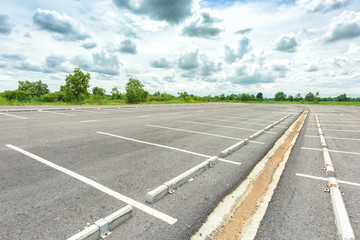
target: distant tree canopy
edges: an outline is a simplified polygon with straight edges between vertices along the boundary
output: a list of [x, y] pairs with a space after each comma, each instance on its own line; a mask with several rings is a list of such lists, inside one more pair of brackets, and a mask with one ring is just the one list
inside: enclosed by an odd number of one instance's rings
[[104, 96], [106, 92], [106, 90], [102, 88], [98, 87], [94, 87], [92, 90], [93, 94], [96, 95]]
[[315, 97], [313, 93], [311, 92], [310, 92], [306, 94], [305, 99], [305, 100], [310, 102], [314, 101]]
[[257, 93], [256, 98], [256, 99], [260, 100], [263, 100], [263, 94], [264, 93], [261, 92]]
[[283, 92], [277, 92], [275, 95], [274, 100], [277, 101], [286, 101], [286, 94]]
[[29, 93], [33, 96], [37, 96], [39, 97], [50, 92], [48, 88], [48, 85], [39, 80], [40, 81], [32, 82], [31, 82], [27, 80], [25, 81], [19, 81], [18, 90], [21, 90]]
[[67, 95], [68, 98], [71, 99], [75, 98], [78, 103], [82, 94], [88, 94], [89, 82], [91, 78], [89, 73], [85, 74], [78, 68], [74, 68], [74, 74], [70, 74], [66, 77], [65, 81], [66, 81], [65, 87], [65, 91]]
[[121, 94], [117, 87], [113, 87], [115, 88], [112, 88], [111, 94], [111, 98], [115, 100], [123, 99], [123, 94]]
[[132, 78], [131, 77], [125, 87], [126, 91], [125, 95], [126, 99], [126, 102], [131, 103], [137, 103], [141, 101], [146, 101], [147, 97], [149, 93], [143, 88], [144, 86], [139, 80]]

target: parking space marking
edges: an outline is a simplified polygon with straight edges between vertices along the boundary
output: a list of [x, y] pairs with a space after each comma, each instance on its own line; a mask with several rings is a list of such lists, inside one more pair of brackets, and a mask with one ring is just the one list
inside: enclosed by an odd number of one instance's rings
[[[345, 132], [360, 132], [360, 131], [352, 130], [347, 130], [333, 129], [326, 129], [322, 128], [322, 130], [328, 131], [332, 131]], [[315, 129], [309, 128], [306, 129], [309, 130], [318, 130], [314, 128]]]
[[143, 115], [141, 116], [137, 116], [141, 118], [146, 118], [152, 116], [150, 115]]
[[12, 117], [23, 119], [29, 119], [26, 117], [18, 116], [10, 114], [4, 113], [0, 113], [0, 114]]
[[121, 194], [115, 191], [108, 188], [103, 185], [70, 170], [53, 163], [38, 156], [20, 148], [12, 145], [8, 143], [6, 146], [25, 155], [46, 165], [59, 171], [64, 173], [101, 191], [115, 198], [149, 214], [170, 224], [173, 224], [178, 220], [174, 218], [154, 209]]
[[[175, 128], [161, 126], [155, 125], [147, 125], [145, 126], [152, 127], [166, 129], [170, 130], [179, 131], [185, 132], [198, 134], [211, 136], [223, 138], [235, 140], [239, 140], [239, 141], [243, 140], [243, 139], [231, 137], [226, 136], [222, 135], [213, 134], [201, 132], [188, 130]], [[251, 142], [259, 144], [264, 144], [266, 143], [254, 141], [248, 141]]]
[[[320, 177], [309, 175], [298, 173], [296, 173], [296, 176], [309, 178], [314, 179], [326, 181], [330, 181], [329, 180], [328, 178]], [[346, 184], [360, 187], [360, 183], [350, 182], [349, 181], [337, 180], [340, 183], [342, 183]]]
[[[193, 152], [191, 151], [186, 150], [168, 146], [154, 143], [144, 141], [130, 138], [112, 134], [98, 131], [96, 133], [110, 136], [126, 140], [136, 142], [145, 144], [159, 147], [168, 149], [182, 152], [198, 156], [209, 158], [213, 157], [208, 155]], [[237, 165], [241, 165], [241, 163], [219, 158], [219, 161], [221, 161]]]
[[92, 122], [96, 122], [99, 120], [83, 120], [85, 121], [80, 121], [80, 123], [87, 123]]
[[[349, 140], [360, 141], [360, 139], [352, 138], [348, 138], [334, 137], [330, 137], [326, 136], [326, 138], [324, 135], [325, 139], [334, 139], [345, 140]], [[306, 137], [310, 137], [317, 138], [320, 136], [306, 135], [305, 136]]]
[[[327, 150], [330, 152], [340, 153], [349, 154], [360, 155], [360, 153], [358, 152], [349, 152], [345, 151], [331, 150]], [[301, 147], [301, 149], [310, 150], [323, 151], [323, 149], [313, 148]]]
[[[202, 125], [213, 126], [227, 128], [237, 129], [241, 130], [254, 131], [261, 131], [258, 129], [241, 128], [238, 127], [222, 125], [212, 124], [206, 123], [194, 122], [190, 121], [176, 120], [179, 122], [189, 123]], [[266, 133], [274, 134], [278, 134], [276, 132], [268, 131], [266, 131]]]
[[[345, 124], [340, 125], [326, 124], [320, 124], [323, 126], [328, 126], [332, 127], [330, 126], [343, 127], [349, 127], [352, 126], [350, 127], [354, 126], [359, 127], [360, 125], [358, 124], [344, 125]], [[318, 126], [315, 124], [308, 124], [308, 126]]]
[[81, 110], [72, 110], [75, 111], [86, 112], [90, 113], [103, 114], [109, 114], [107, 113], [95, 111]]
[[[225, 122], [240, 123], [246, 124], [255, 125], [267, 126], [269, 124], [259, 123], [248, 122], [240, 121], [235, 121], [222, 119], [208, 118], [198, 118], [201, 119], [208, 120], [221, 121]], [[286, 128], [287, 130], [287, 127], [278, 126], [274, 126], [274, 127], [281, 128]]]
[[69, 114], [61, 113], [50, 111], [37, 111], [39, 112], [48, 113], [60, 115], [69, 116], [77, 116], [75, 115]]

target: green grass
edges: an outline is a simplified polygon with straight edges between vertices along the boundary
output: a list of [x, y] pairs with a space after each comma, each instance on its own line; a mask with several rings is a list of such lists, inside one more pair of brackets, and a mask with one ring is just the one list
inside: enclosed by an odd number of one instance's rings
[[[0, 96], [0, 106], [24, 106], [47, 105], [51, 105], [49, 106], [56, 105], [119, 105], [126, 104], [126, 100], [114, 100], [109, 97], [101, 98], [96, 98], [92, 97], [84, 99], [79, 102], [64, 102], [60, 101], [56, 102], [45, 102], [39, 98], [33, 98], [29, 100], [21, 101], [14, 100], [10, 101]], [[262, 101], [249, 101], [245, 103], [270, 104], [308, 104], [315, 105], [313, 104], [324, 105], [332, 105], [355, 106], [360, 106], [360, 102], [358, 100], [357, 102], [353, 101], [346, 102], [328, 101], [329, 102], [322, 101], [318, 103], [310, 102], [297, 102], [266, 100]], [[176, 98], [171, 100], [165, 101], [152, 101], [142, 102], [139, 104], [173, 104], [194, 103], [204, 103], [204, 101], [198, 101], [191, 99], [189, 103], [183, 99]], [[221, 102], [231, 102], [235, 103], [240, 101], [218, 101]]]

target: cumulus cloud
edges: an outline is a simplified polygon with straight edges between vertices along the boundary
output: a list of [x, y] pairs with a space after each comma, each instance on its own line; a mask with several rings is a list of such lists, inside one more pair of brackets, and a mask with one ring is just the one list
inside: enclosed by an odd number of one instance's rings
[[169, 72], [168, 70], [162, 78], [163, 81], [168, 82], [170, 83], [175, 82], [176, 74], [177, 73], [173, 70], [169, 70]]
[[97, 46], [96, 42], [86, 42], [81, 45], [81, 46], [86, 49], [92, 49], [97, 47]]
[[286, 35], [282, 35], [273, 45], [273, 49], [283, 52], [295, 52], [298, 45], [295, 35], [293, 33]]
[[80, 56], [75, 56], [73, 60], [73, 62], [76, 66], [81, 68], [87, 71], [95, 72], [110, 75], [117, 75], [119, 74], [120, 66], [121, 65], [116, 55], [111, 54], [107, 53], [104, 51], [99, 51], [101, 52], [94, 53], [92, 54], [93, 60], [92, 62], [87, 59], [87, 58]]
[[8, 22], [9, 17], [6, 15], [0, 15], [0, 34], [4, 34], [7, 35], [11, 33], [13, 26], [13, 25]]
[[64, 56], [58, 55], [50, 55], [45, 58], [45, 63], [47, 67], [51, 68], [55, 68], [59, 66], [65, 62], [66, 58]]
[[210, 76], [211, 76], [215, 73], [222, 70], [222, 66], [221, 62], [219, 62], [217, 63], [208, 56], [204, 54], [201, 54], [200, 57], [200, 65], [199, 70], [200, 75], [205, 77]]
[[46, 31], [57, 34], [54, 36], [56, 40], [71, 41], [83, 40], [89, 38], [90, 36], [82, 31], [75, 21], [69, 17], [65, 14], [61, 14], [55, 11], [41, 9], [37, 9], [33, 16], [33, 23], [40, 29]]
[[27, 59], [26, 58], [26, 57], [20, 54], [1, 54], [0, 57], [1, 60], [14, 61], [18, 61]]
[[127, 39], [123, 40], [120, 44], [120, 47], [119, 45], [118, 51], [122, 53], [135, 54], [137, 53], [137, 48], [136, 43], [129, 39]]
[[179, 23], [188, 17], [191, 16], [192, 12], [193, 0], [141, 0], [136, 1], [130, 0], [113, 0], [114, 4], [121, 9], [126, 8], [134, 14], [141, 15], [146, 15], [155, 20], [163, 20], [171, 24], [177, 24]]
[[337, 67], [341, 68], [349, 64], [349, 62], [347, 58], [343, 57], [336, 56], [338, 57], [334, 57], [331, 61], [332, 64]]
[[330, 26], [329, 30], [325, 36], [326, 43], [327, 42], [332, 42], [344, 39], [349, 39], [354, 38], [360, 36], [360, 12], [349, 11], [345, 11], [339, 16], [334, 18]]
[[182, 34], [186, 36], [193, 37], [204, 38], [208, 38], [212, 39], [217, 38], [222, 30], [219, 28], [215, 27], [214, 23], [220, 22], [221, 20], [210, 16], [210, 14], [206, 12], [202, 12], [204, 13], [201, 13], [200, 17], [191, 22], [183, 28]]
[[178, 58], [178, 67], [185, 70], [190, 70], [198, 67], [199, 63], [198, 54], [199, 56], [199, 50], [195, 50], [197, 51], [184, 52], [180, 53], [179, 57]]
[[273, 71], [278, 72], [279, 76], [279, 78], [284, 78], [286, 77], [286, 73], [289, 71], [289, 67], [287, 65], [283, 64], [274, 64], [272, 67]]
[[235, 34], [241, 34], [239, 35], [247, 34], [251, 32], [252, 32], [253, 29], [251, 28], [244, 28], [246, 29], [242, 29], [235, 32]]
[[348, 5], [353, 1], [351, 0], [296, 0], [296, 4], [305, 9], [309, 12], [318, 12], [325, 13], [342, 8]]
[[24, 34], [24, 37], [27, 38], [32, 38], [31, 34], [28, 32]]
[[[256, 55], [252, 53], [242, 59], [232, 64], [231, 67], [232, 71], [226, 78], [226, 80], [234, 84], [245, 85], [251, 85], [263, 83], [271, 83], [275, 82], [276, 78], [274, 74], [274, 68], [270, 65], [265, 65], [265, 58], [261, 55]], [[275, 69], [279, 71], [287, 71], [286, 67], [278, 65]]]
[[150, 62], [150, 66], [154, 68], [170, 68], [172, 64], [171, 63], [166, 57], [161, 57], [156, 59], [155, 59]]
[[244, 37], [238, 41], [238, 47], [237, 49], [233, 49], [233, 48], [227, 45], [224, 46], [225, 54], [224, 59], [226, 63], [230, 64], [234, 62], [239, 59], [242, 59], [244, 55], [252, 50], [252, 47], [250, 43], [250, 39], [246, 38], [248, 37]]
[[310, 72], [315, 72], [319, 70], [319, 68], [318, 64], [314, 63], [309, 65], [305, 68], [305, 71]]
[[39, 64], [35, 64], [27, 60], [23, 61], [26, 58], [22, 56], [20, 58], [18, 57], [11, 57], [16, 59], [21, 60], [21, 61], [15, 62], [12, 66], [13, 68], [25, 71], [39, 72], [48, 73], [63, 72], [67, 72], [72, 70], [70, 68], [63, 65], [67, 59], [63, 56], [59, 55], [50, 55], [45, 58], [45, 63]]

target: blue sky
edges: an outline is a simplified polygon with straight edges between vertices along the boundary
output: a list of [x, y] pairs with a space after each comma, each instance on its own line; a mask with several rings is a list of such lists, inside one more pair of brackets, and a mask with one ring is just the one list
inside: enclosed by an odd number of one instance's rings
[[33, 81], [41, 80], [49, 85], [50, 91], [57, 91], [64, 82], [66, 75], [71, 73], [75, 67], [91, 74], [91, 87], [103, 87], [110, 93], [112, 87], [117, 87], [123, 91], [126, 83], [130, 77], [140, 79], [151, 93], [158, 91], [176, 94], [182, 90], [198, 95], [215, 95], [247, 92], [255, 94], [260, 91], [269, 98], [279, 91], [283, 91], [289, 95], [300, 93], [304, 96], [308, 91], [319, 92], [321, 96], [335, 96], [345, 93], [351, 96], [360, 96], [360, 2], [353, 0], [240, 1], [160, 0], [113, 0], [101, 1], [91, 0], [35, 1], [3, 0], [0, 12], [0, 92], [17, 88], [18, 81], [28, 80]]

